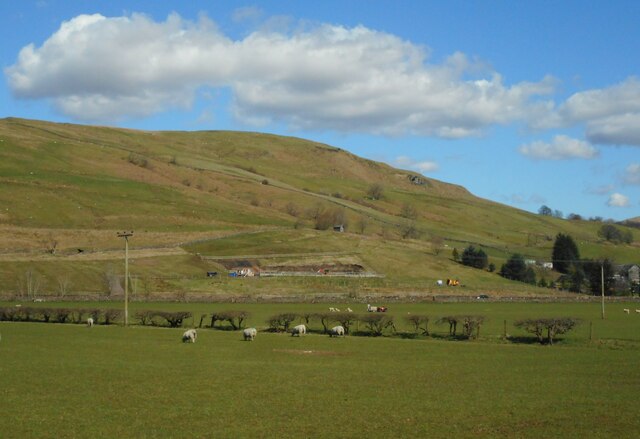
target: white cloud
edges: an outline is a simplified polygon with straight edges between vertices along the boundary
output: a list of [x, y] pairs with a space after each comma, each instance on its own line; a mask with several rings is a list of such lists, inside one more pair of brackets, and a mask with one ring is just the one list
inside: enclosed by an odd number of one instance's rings
[[628, 165], [625, 171], [624, 179], [625, 183], [635, 185], [640, 185], [640, 163], [635, 163]]
[[529, 144], [520, 146], [519, 150], [521, 154], [535, 159], [546, 160], [557, 160], [577, 158], [588, 159], [595, 158], [598, 154], [597, 150], [587, 142], [571, 138], [564, 135], [556, 135], [551, 143], [536, 141]]
[[409, 157], [405, 156], [398, 156], [395, 161], [396, 165], [405, 168], [412, 169], [424, 174], [437, 171], [439, 167], [437, 163], [432, 161], [415, 161]]
[[585, 192], [589, 194], [600, 195], [605, 195], [613, 191], [614, 187], [613, 185], [604, 185], [593, 188], [588, 188]]
[[628, 207], [629, 205], [629, 198], [626, 196], [619, 193], [613, 193], [609, 198], [608, 202], [607, 200], [607, 205], [610, 207]]
[[232, 18], [235, 22], [239, 22], [250, 21], [254, 22], [260, 19], [263, 15], [263, 11], [259, 7], [253, 6], [243, 7], [237, 9], [233, 11]]
[[[500, 75], [460, 53], [453, 54], [442, 64], [428, 64], [428, 50], [390, 34], [359, 26], [352, 28], [330, 25], [321, 25], [289, 33], [276, 31], [277, 27], [264, 27], [241, 40], [232, 40], [220, 32], [213, 22], [202, 16], [194, 23], [173, 13], [162, 23], [140, 14], [112, 18], [96, 15], [80, 15], [65, 23], [40, 47], [30, 45], [23, 48], [15, 64], [4, 70], [14, 95], [21, 98], [48, 99], [63, 113], [76, 119], [99, 121], [152, 114], [174, 107], [189, 108], [199, 87], [229, 88], [233, 93], [235, 115], [244, 121], [281, 121], [292, 127], [395, 135], [416, 134], [455, 138], [479, 135], [492, 125], [511, 123], [545, 111], [551, 104], [535, 102], [536, 98], [553, 92], [554, 81], [548, 77], [538, 83], [504, 84]], [[260, 11], [250, 8], [237, 13], [241, 19]]]
[[591, 143], [617, 145], [622, 144], [640, 146], [640, 80], [635, 77], [629, 77], [624, 81], [606, 88], [596, 89], [575, 93], [562, 104], [556, 108], [548, 103], [546, 110], [533, 115], [530, 124], [536, 128], [553, 128], [570, 126], [580, 124], [586, 124], [586, 137]]
[[612, 116], [594, 120], [588, 123], [586, 133], [589, 140], [595, 143], [604, 144], [627, 145], [640, 145], [640, 112]]

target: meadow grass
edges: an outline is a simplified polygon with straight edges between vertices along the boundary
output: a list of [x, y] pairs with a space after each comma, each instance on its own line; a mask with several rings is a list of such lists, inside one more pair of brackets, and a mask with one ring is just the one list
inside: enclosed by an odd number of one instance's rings
[[[631, 408], [640, 382], [638, 345], [563, 343], [553, 347], [524, 344], [499, 343], [486, 339], [470, 342], [429, 339], [410, 340], [386, 337], [348, 337], [336, 339], [314, 334], [299, 338], [283, 334], [259, 333], [255, 342], [243, 342], [240, 332], [201, 330], [195, 345], [180, 343], [181, 329], [112, 326], [88, 328], [79, 325], [1, 322], [0, 383], [4, 416], [0, 417], [0, 429], [5, 437], [212, 437], [437, 437], [632, 437], [640, 424]], [[629, 324], [632, 320], [610, 319]], [[637, 324], [632, 328], [637, 340]]]

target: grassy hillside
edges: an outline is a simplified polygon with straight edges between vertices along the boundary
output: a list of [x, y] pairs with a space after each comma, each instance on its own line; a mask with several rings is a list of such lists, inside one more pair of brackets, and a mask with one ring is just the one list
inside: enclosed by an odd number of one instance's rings
[[[61, 281], [70, 283], [64, 294], [105, 292], [105, 277], [109, 272], [122, 274], [123, 242], [116, 237], [117, 230], [132, 230], [130, 270], [148, 294], [173, 293], [203, 295], [297, 294], [437, 294], [472, 295], [479, 291], [513, 295], [547, 294], [551, 291], [506, 281], [495, 274], [463, 267], [450, 259], [453, 247], [460, 251], [471, 244], [484, 249], [498, 268], [515, 251], [533, 259], [549, 260], [554, 237], [559, 232], [571, 234], [585, 257], [610, 257], [620, 262], [636, 262], [638, 245], [610, 245], [596, 235], [601, 223], [564, 220], [536, 215], [472, 196], [466, 189], [361, 158], [338, 148], [297, 138], [242, 132], [149, 132], [12, 119], [0, 120], [0, 230], [1, 290], [5, 295], [17, 292], [27, 273], [38, 274], [40, 294], [62, 294]], [[202, 275], [209, 270], [226, 271], [221, 259], [232, 256], [258, 266], [355, 264], [376, 277], [351, 279], [324, 278], [230, 279], [224, 276], [209, 280]], [[435, 287], [435, 279], [458, 277], [465, 287], [443, 290]], [[336, 222], [346, 224], [346, 233], [318, 229]], [[382, 187], [382, 197], [373, 200], [367, 193], [374, 183]], [[637, 242], [640, 232], [631, 229]], [[551, 280], [554, 273], [540, 273]]]

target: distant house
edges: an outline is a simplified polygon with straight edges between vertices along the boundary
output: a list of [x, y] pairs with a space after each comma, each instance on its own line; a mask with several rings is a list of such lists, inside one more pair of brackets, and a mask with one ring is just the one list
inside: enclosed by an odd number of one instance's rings
[[640, 266], [639, 266], [635, 264], [633, 264], [625, 266], [626, 270], [627, 279], [628, 279], [630, 283], [640, 283]]
[[345, 230], [345, 228], [343, 224], [338, 224], [340, 225], [334, 225], [333, 227], [333, 231], [338, 232], [344, 232]]
[[627, 264], [616, 267], [616, 273], [614, 276], [615, 279], [620, 280], [625, 280], [632, 284], [640, 284], [640, 266], [636, 264]]
[[540, 264], [543, 269], [545, 269], [549, 270], [553, 269], [553, 263], [551, 262], [543, 262]]

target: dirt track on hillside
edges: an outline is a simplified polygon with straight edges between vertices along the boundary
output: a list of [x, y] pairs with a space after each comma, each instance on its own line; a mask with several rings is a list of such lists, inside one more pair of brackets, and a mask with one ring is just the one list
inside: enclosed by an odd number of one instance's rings
[[[42, 252], [38, 253], [8, 253], [0, 254], [0, 261], [7, 262], [51, 261], [90, 261], [119, 260], [124, 258], [124, 248], [117, 250], [112, 250], [91, 252], [87, 252], [67, 254], [50, 254]], [[189, 253], [179, 247], [167, 247], [165, 248], [129, 249], [129, 259], [182, 255]]]

